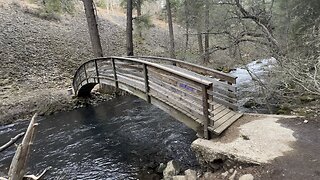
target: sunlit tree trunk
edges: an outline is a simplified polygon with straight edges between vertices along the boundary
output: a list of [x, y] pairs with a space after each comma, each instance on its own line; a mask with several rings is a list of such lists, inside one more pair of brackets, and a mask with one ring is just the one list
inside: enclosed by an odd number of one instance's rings
[[133, 8], [132, 4], [132, 0], [127, 0], [127, 18], [126, 35], [127, 52], [127, 56], [132, 56], [134, 55], [133, 48], [133, 37], [132, 30], [133, 32], [132, 19], [132, 6]]
[[[137, 17], [140, 18], [142, 14], [141, 4], [141, 0], [136, 0], [137, 2], [136, 1], [137, 5], [136, 9], [137, 11]], [[138, 26], [140, 27], [138, 28], [137, 29], [139, 38], [141, 39], [142, 37], [141, 26], [141, 22], [139, 22]]]
[[170, 0], [166, 0], [167, 12], [168, 19], [169, 33], [170, 43], [170, 47], [169, 52], [170, 50], [170, 56], [171, 58], [175, 58], [175, 45], [174, 40], [173, 27], [172, 16], [171, 9]]
[[210, 28], [209, 30], [210, 24], [209, 18], [210, 14], [210, 4], [209, 0], [206, 0], [205, 9], [205, 27], [206, 31], [205, 36], [205, 47], [204, 52], [205, 50], [204, 55], [204, 63], [207, 64], [209, 63], [209, 36]]
[[93, 0], [83, 0], [85, 11], [86, 16], [87, 20], [89, 33], [94, 54], [95, 57], [103, 57], [103, 53], [102, 49], [101, 44], [99, 33], [96, 20], [95, 12], [93, 6]]

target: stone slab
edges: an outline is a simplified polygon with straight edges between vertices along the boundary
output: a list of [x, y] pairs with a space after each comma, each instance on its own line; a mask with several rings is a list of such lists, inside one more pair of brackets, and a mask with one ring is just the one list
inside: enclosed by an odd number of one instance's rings
[[286, 153], [293, 150], [290, 144], [296, 141], [295, 137], [293, 135], [294, 132], [290, 129], [282, 126], [278, 121], [284, 118], [293, 118], [292, 116], [252, 115], [246, 114], [228, 129], [220, 136], [211, 140], [197, 139], [192, 144], [192, 149], [195, 151], [198, 158], [201, 163], [207, 163], [231, 161], [246, 163], [258, 164], [267, 163], [273, 160], [277, 157], [282, 156]]

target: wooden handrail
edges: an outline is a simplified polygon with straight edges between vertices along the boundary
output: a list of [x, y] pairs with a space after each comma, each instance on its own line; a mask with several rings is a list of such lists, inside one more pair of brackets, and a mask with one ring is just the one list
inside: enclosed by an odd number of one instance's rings
[[[164, 57], [146, 56], [132, 56], [132, 58], [140, 58], [147, 59], [162, 60], [172, 62], [177, 64], [178, 63], [189, 66], [189, 67], [196, 68], [200, 69], [204, 71], [210, 72], [211, 73], [207, 75], [211, 75], [216, 77], [214, 78], [221, 78], [221, 80], [223, 80], [227, 81], [231, 84], [236, 84], [236, 78], [238, 78], [234, 76], [217, 70], [212, 69], [202, 66], [194, 64], [180, 60], [176, 59], [168, 58]], [[199, 73], [198, 71], [197, 73]]]

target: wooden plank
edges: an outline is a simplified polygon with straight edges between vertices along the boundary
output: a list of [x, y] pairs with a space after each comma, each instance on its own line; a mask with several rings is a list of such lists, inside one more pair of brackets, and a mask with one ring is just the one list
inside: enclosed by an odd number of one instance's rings
[[227, 107], [223, 106], [219, 106], [219, 107], [213, 110], [214, 111], [209, 111], [209, 113], [213, 116], [217, 115], [219, 113], [225, 109], [227, 109]]
[[160, 80], [172, 85], [180, 88], [181, 89], [187, 89], [189, 93], [192, 92], [197, 95], [201, 96], [201, 84], [195, 83], [187, 80], [183, 78], [175, 77], [174, 75], [162, 74], [159, 72], [157, 72], [152, 69], [150, 69], [149, 74], [150, 72], [150, 77], [154, 77], [160, 79]]
[[129, 85], [139, 90], [144, 92], [145, 87], [143, 82], [141, 82], [128, 78], [125, 76], [119, 75], [118, 73], [118, 79], [117, 77], [118, 81], [116, 82], [121, 82], [121, 83]]
[[194, 114], [187, 112], [181, 108], [177, 106], [173, 103], [170, 101], [165, 100], [158, 96], [151, 96], [151, 99], [155, 98], [164, 103], [168, 105], [174, 109], [182, 113], [190, 118], [194, 121], [195, 121], [200, 124], [202, 124], [202, 121], [199, 121], [199, 118], [194, 115]]
[[202, 85], [196, 82], [191, 81], [185, 78], [182, 78], [171, 73], [168, 73], [164, 71], [159, 70], [152, 68], [150, 68], [150, 72], [156, 76], [158, 77], [159, 76], [166, 77], [164, 78], [169, 79], [173, 80], [171, 81], [182, 82], [189, 85], [190, 86], [191, 86], [199, 91], [202, 91], [201, 86]]
[[113, 77], [113, 69], [108, 70], [104, 69], [101, 69], [99, 72], [99, 73], [101, 76], [106, 75], [112, 75]]
[[218, 127], [233, 116], [237, 114], [237, 113], [233, 111], [229, 111], [228, 113], [218, 119], [217, 119], [214, 121], [215, 123], [213, 127], [214, 129]]
[[119, 75], [121, 75], [126, 77], [131, 78], [135, 80], [143, 82], [144, 80], [144, 78], [142, 77], [133, 75], [133, 74], [119, 73], [119, 71], [117, 71]]
[[162, 86], [151, 81], [149, 81], [150, 86], [151, 86], [157, 91], [158, 91], [162, 92], [166, 94], [170, 94], [170, 96], [171, 96], [181, 101], [182, 101], [187, 104], [193, 105], [195, 109], [196, 108], [199, 112], [201, 112], [203, 107], [202, 106], [202, 101], [200, 101], [196, 102], [191, 99], [186, 97], [186, 96], [173, 92], [172, 92], [168, 89]]
[[222, 89], [216, 86], [216, 87], [213, 88], [213, 92], [218, 92], [218, 93], [226, 95], [232, 98], [236, 98], [237, 97], [236, 92], [229, 91], [225, 89]]
[[135, 70], [142, 72], [143, 70], [143, 66], [140, 64], [128, 63], [118, 64], [117, 62], [117, 65], [119, 68], [123, 68]]
[[238, 106], [237, 108], [237, 105], [234, 104], [224, 100], [217, 97], [213, 96], [213, 101], [217, 102], [218, 103], [226, 106], [233, 110], [237, 110]]
[[216, 121], [220, 119], [222, 117], [227, 114], [232, 110], [228, 109], [223, 109], [222, 111], [216, 114], [214, 114], [214, 116], [212, 120]]
[[117, 72], [119, 73], [126, 74], [130, 74], [134, 75], [138, 77], [144, 78], [143, 75], [143, 71], [140, 72], [138, 71], [126, 69], [119, 69], [118, 67]]
[[207, 93], [213, 96], [218, 98], [223, 99], [231, 103], [237, 103], [237, 99], [233, 98], [231, 98], [223, 94], [222, 94], [215, 92], [209, 92]]
[[169, 102], [173, 104], [174, 108], [178, 109], [179, 110], [188, 114], [192, 114], [194, 117], [198, 118], [202, 118], [203, 116], [202, 112], [200, 110], [200, 112], [194, 109], [190, 104], [186, 104], [181, 101], [178, 100], [174, 98], [173, 97], [166, 94], [165, 93], [155, 89], [150, 83], [150, 93], [149, 93], [151, 96], [156, 97], [161, 100], [165, 102]]
[[185, 97], [187, 99], [197, 104], [202, 104], [202, 100], [200, 96], [201, 95], [196, 95], [192, 94], [187, 90], [183, 88], [179, 88], [173, 85], [169, 84], [154, 77], [149, 77], [149, 81], [162, 87], [172, 92], [173, 93], [178, 94]]
[[235, 114], [233, 117], [230, 118], [217, 128], [216, 129], [215, 128], [213, 132], [218, 135], [219, 135], [226, 129], [230, 126], [236, 121], [244, 115], [240, 113]]
[[177, 120], [184, 123], [186, 125], [190, 128], [198, 132], [201, 127], [201, 125], [196, 121], [192, 118], [191, 118], [185, 114], [176, 109], [171, 107], [171, 105], [163, 102], [155, 97], [151, 97], [151, 103], [157, 107], [161, 109], [173, 117]]
[[[159, 96], [160, 97], [164, 99], [162, 100], [170, 101], [177, 106], [185, 111], [185, 112], [193, 114], [199, 114], [194, 117], [200, 118], [198, 117], [202, 117], [202, 108], [200, 109], [192, 107], [192, 104], [188, 103], [176, 98], [175, 96], [169, 95], [162, 91], [158, 89], [155, 89], [150, 83], [150, 92], [156, 93], [155, 95]], [[150, 95], [152, 95], [151, 93]]]
[[222, 82], [216, 79], [208, 77], [209, 76], [204, 76], [198, 73], [193, 72], [186, 69], [175, 66], [171, 66], [173, 65], [169, 66], [167, 66], [178, 71], [185, 72], [183, 73], [189, 74], [193, 76], [201, 78], [209, 81], [212, 82], [215, 87], [218, 87], [224, 89], [228, 91], [234, 91], [236, 90], [235, 86], [231, 85], [233, 84], [229, 84], [226, 82]]

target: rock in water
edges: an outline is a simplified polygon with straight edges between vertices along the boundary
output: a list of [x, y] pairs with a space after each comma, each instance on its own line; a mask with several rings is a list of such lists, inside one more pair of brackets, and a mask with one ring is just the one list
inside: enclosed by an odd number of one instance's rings
[[237, 172], [237, 170], [234, 170], [233, 174], [229, 177], [229, 180], [234, 180]]
[[165, 171], [166, 165], [163, 163], [159, 163], [161, 164], [157, 167], [156, 171], [159, 173], [163, 173], [164, 169]]
[[197, 178], [197, 172], [193, 170], [189, 169], [185, 171], [185, 175], [187, 180], [196, 180]]
[[240, 180], [254, 180], [254, 178], [252, 174], [244, 174], [246, 175], [242, 175], [239, 179]]
[[168, 162], [166, 167], [163, 172], [164, 180], [171, 180], [173, 177], [174, 176], [179, 174], [180, 170], [180, 168], [177, 162], [172, 160], [173, 161], [170, 161]]
[[181, 175], [177, 176], [173, 176], [172, 179], [173, 180], [187, 180], [187, 178], [185, 176]]

